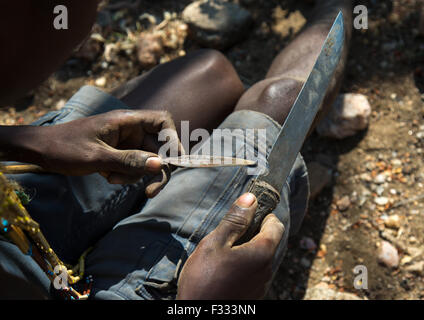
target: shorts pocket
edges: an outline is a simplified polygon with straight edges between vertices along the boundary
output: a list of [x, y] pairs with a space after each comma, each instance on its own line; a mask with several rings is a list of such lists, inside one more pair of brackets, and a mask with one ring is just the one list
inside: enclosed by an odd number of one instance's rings
[[156, 258], [144, 281], [138, 284], [135, 290], [136, 294], [140, 296], [144, 299], [153, 300], [168, 300], [175, 299], [177, 291], [178, 274], [185, 258], [185, 252], [182, 246], [177, 246], [158, 241], [153, 245], [156, 252], [160, 252]]

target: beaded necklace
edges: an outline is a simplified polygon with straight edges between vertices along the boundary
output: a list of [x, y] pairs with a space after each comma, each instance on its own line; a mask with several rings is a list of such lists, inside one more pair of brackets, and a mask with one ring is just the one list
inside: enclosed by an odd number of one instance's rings
[[[91, 248], [84, 252], [80, 258], [78, 264], [74, 267], [67, 265], [60, 260], [51, 247], [39, 228], [39, 224], [33, 220], [27, 211], [24, 206], [29, 202], [29, 199], [20, 187], [15, 183], [10, 182], [1, 171], [0, 166], [0, 233], [19, 248], [21, 252], [32, 257], [45, 273], [52, 283], [54, 288], [58, 291], [58, 295], [64, 299], [69, 300], [84, 300], [88, 299], [90, 294], [93, 280], [91, 276], [84, 277], [85, 265], [85, 259]], [[78, 286], [79, 291], [75, 290]], [[82, 280], [86, 280], [81, 284]]]

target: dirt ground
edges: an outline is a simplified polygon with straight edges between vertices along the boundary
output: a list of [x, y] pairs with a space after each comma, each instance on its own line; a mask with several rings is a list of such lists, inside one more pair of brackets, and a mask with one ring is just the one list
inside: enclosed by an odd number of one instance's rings
[[[373, 110], [369, 129], [343, 141], [322, 138], [315, 134], [304, 144], [303, 153], [307, 162], [316, 161], [332, 170], [332, 182], [312, 201], [300, 233], [290, 240], [289, 251], [278, 273], [268, 299], [302, 299], [307, 289], [322, 283], [339, 292], [349, 292], [366, 299], [424, 299], [423, 272], [411, 271], [411, 267], [424, 260], [424, 168], [423, 163], [424, 133], [424, 37], [419, 34], [419, 0], [370, 0], [361, 2], [369, 9], [369, 30], [354, 30], [346, 75], [341, 92], [361, 93], [368, 98]], [[147, 20], [137, 18], [145, 12], [157, 18], [159, 25], [165, 17], [168, 21], [161, 25], [167, 41], [164, 54], [160, 58], [161, 64], [198, 48], [186, 35], [186, 31], [180, 19], [181, 10], [192, 1], [139, 1], [139, 7], [130, 5], [136, 1], [110, 1], [103, 12], [93, 30], [94, 38], [85, 48], [85, 53], [75, 53], [58, 72], [13, 107], [0, 108], [0, 124], [26, 124], [48, 111], [58, 109], [84, 84], [97, 85], [107, 90], [116, 86], [147, 70], [138, 63], [133, 40], [140, 31], [149, 30]], [[273, 57], [294, 37], [308, 17], [313, 1], [275, 0], [243, 1], [239, 2], [252, 13], [255, 23], [244, 39], [224, 53], [232, 61], [245, 84], [253, 84], [264, 76]], [[399, 249], [400, 266], [391, 270], [377, 261], [378, 249], [384, 239]], [[353, 285], [355, 275], [353, 270], [359, 264], [368, 268], [368, 290], [356, 290]], [[347, 195], [350, 204], [345, 211], [338, 210], [336, 202]], [[385, 220], [396, 215], [400, 218], [400, 226], [386, 227]], [[382, 206], [375, 203], [377, 197], [388, 197], [388, 203]], [[377, 178], [381, 173], [385, 178], [383, 182]], [[312, 244], [305, 250], [305, 241]], [[116, 43], [121, 44], [120, 49], [115, 48]], [[132, 30], [129, 36], [125, 28]], [[107, 46], [110, 54], [104, 54]]]

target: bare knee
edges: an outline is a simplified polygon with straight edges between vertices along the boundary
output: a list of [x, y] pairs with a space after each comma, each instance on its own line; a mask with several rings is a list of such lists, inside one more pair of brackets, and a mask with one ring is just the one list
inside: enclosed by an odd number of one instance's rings
[[238, 110], [247, 109], [261, 112], [267, 114], [280, 123], [283, 123], [289, 112], [291, 107], [295, 101], [295, 100], [303, 85], [303, 82], [287, 78], [270, 78], [259, 82], [249, 89], [241, 98], [236, 108]]
[[216, 50], [210, 49], [202, 49], [194, 52], [192, 56], [195, 60], [196, 67], [201, 76], [208, 79], [210, 84], [212, 80], [215, 84], [219, 83], [228, 88], [230, 88], [241, 95], [244, 90], [243, 85], [236, 71], [230, 61], [226, 58], [224, 54]]

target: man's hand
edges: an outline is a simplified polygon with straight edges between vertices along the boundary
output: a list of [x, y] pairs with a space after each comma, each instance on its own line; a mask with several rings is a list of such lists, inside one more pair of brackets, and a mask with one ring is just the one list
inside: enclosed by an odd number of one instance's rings
[[155, 177], [146, 189], [146, 195], [150, 197], [155, 196], [168, 180], [160, 159], [156, 153], [159, 147], [157, 134], [162, 130], [167, 129], [167, 134], [170, 138], [170, 144], [183, 152], [174, 123], [169, 113], [165, 111], [118, 110], [81, 119], [58, 125], [42, 127], [15, 127], [16, 134], [8, 140], [18, 141], [10, 147], [2, 148], [12, 154], [18, 154], [24, 149], [23, 155], [15, 159], [9, 159], [38, 164], [48, 171], [66, 175], [77, 176], [99, 172], [112, 184], [136, 183], [145, 175], [151, 175]]
[[272, 276], [272, 261], [284, 232], [284, 226], [274, 214], [270, 214], [264, 219], [259, 233], [250, 241], [239, 246], [234, 246], [235, 242], [243, 235], [252, 220], [257, 207], [257, 200], [253, 194], [246, 193], [237, 200], [216, 229], [203, 239], [189, 258], [184, 266], [179, 279], [177, 299], [202, 299], [211, 300], [234, 299], [262, 299], [266, 293], [267, 285]]

